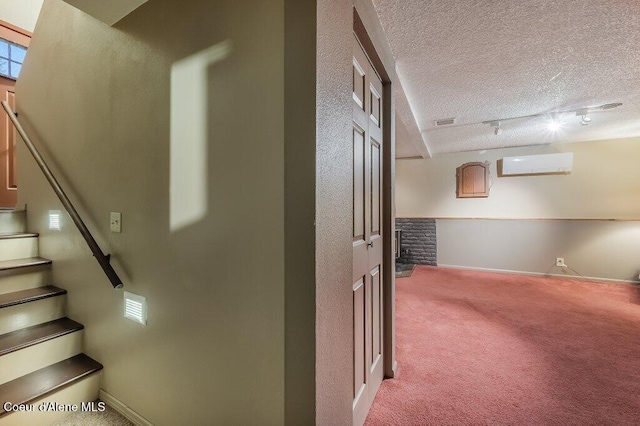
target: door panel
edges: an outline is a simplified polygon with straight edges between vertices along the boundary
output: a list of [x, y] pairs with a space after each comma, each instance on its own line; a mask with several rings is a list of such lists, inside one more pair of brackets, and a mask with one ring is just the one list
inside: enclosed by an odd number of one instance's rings
[[354, 37], [353, 64], [353, 215], [353, 262], [354, 302], [353, 307], [354, 321], [354, 386], [353, 419], [354, 425], [363, 425], [383, 377], [382, 347], [383, 339], [382, 296], [383, 292], [382, 271], [382, 178], [382, 151], [384, 146], [382, 142], [382, 84], [357, 40]]
[[381, 127], [381, 113], [382, 109], [380, 92], [373, 85], [370, 89], [370, 100], [371, 104], [370, 117], [375, 126], [379, 128]]
[[358, 401], [362, 397], [366, 384], [365, 379], [366, 375], [365, 348], [365, 298], [365, 294], [364, 277], [363, 277], [355, 283], [353, 287], [353, 308], [354, 316], [353, 320], [354, 342], [354, 348], [360, 349], [354, 351], [354, 382], [353, 391], [354, 401]]
[[[0, 129], [0, 207], [5, 208], [15, 208], [17, 201], [17, 193], [15, 183], [15, 130], [9, 119], [8, 115], [2, 109], [0, 121], [1, 122]], [[15, 81], [4, 77], [0, 77], [0, 98], [7, 101], [13, 110], [15, 110]]]
[[381, 307], [382, 299], [382, 288], [381, 283], [380, 268], [376, 267], [371, 273], [371, 290], [372, 294], [371, 301], [371, 335], [372, 333], [371, 341], [372, 345], [371, 350], [372, 367], [371, 371], [373, 374], [382, 355], [382, 323], [381, 325], [382, 313]]
[[381, 203], [382, 199], [381, 195], [381, 159], [380, 144], [372, 139], [371, 142], [371, 166], [370, 170], [371, 188], [371, 232], [372, 236], [377, 236], [381, 235], [381, 211], [382, 207]]
[[353, 166], [354, 170], [353, 175], [353, 232], [354, 242], [365, 241], [365, 216], [364, 212], [365, 190], [365, 135], [365, 131], [358, 126], [354, 124], [353, 135], [353, 153], [354, 151]]
[[[366, 231], [368, 220], [366, 213], [366, 204], [368, 183], [366, 177], [367, 170], [366, 145], [366, 132], [358, 124], [354, 122], [353, 133], [353, 261], [354, 265], [368, 265], [367, 237]], [[353, 272], [353, 280], [355, 281], [366, 275], [366, 270], [354, 267]]]
[[353, 67], [353, 98], [356, 104], [363, 110], [365, 109], [364, 102], [364, 98], [366, 86], [365, 77], [365, 73], [359, 63], [354, 60]]

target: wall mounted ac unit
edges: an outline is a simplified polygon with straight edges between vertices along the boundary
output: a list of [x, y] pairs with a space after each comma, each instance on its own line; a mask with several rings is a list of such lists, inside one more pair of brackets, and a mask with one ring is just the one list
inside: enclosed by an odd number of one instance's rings
[[513, 157], [506, 157], [498, 161], [498, 176], [504, 176], [533, 175], [554, 174], [567, 174], [572, 171], [573, 161], [573, 153], [559, 153], [553, 154], [534, 155]]

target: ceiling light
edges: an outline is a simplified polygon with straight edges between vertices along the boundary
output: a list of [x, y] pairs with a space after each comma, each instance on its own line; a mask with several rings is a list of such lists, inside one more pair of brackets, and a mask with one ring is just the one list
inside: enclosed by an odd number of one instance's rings
[[549, 122], [548, 125], [549, 130], [553, 131], [554, 132], [559, 130], [561, 126], [560, 122], [556, 120], [553, 120]]
[[548, 129], [553, 132], [557, 131], [561, 128], [561, 124], [556, 114], [554, 114], [551, 119], [548, 123]]
[[[574, 114], [581, 119], [580, 124], [584, 126], [588, 125], [591, 121], [590, 112], [606, 111], [612, 109], [622, 106], [622, 103], [611, 103], [602, 105], [583, 107], [571, 110], [561, 110], [550, 113], [551, 120], [548, 124], [550, 131], [559, 131], [562, 127], [562, 123], [560, 119], [563, 115]], [[491, 120], [483, 121], [482, 124], [488, 124], [492, 127], [497, 127], [493, 132], [497, 135], [501, 134], [501, 129], [500, 122], [528, 119], [542, 117], [549, 117], [549, 113], [538, 113], [540, 114], [535, 114], [503, 118]]]

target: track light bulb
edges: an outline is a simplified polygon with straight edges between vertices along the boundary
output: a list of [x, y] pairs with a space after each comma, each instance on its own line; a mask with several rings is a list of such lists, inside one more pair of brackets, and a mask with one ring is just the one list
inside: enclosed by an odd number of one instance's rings
[[590, 123], [592, 119], [587, 115], [585, 115], [587, 114], [583, 115], [581, 120], [580, 123], [582, 126], [586, 126]]
[[558, 131], [561, 127], [561, 124], [556, 117], [548, 123], [548, 127], [550, 131], [554, 132]]

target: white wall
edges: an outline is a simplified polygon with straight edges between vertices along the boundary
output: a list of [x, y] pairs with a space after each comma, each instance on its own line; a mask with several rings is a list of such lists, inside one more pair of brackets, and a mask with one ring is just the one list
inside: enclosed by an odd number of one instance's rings
[[[624, 139], [443, 155], [429, 160], [397, 160], [397, 211], [399, 217], [437, 218], [438, 265], [548, 274], [575, 274], [553, 266], [556, 257], [564, 257], [567, 264], [584, 276], [598, 278], [630, 281], [637, 280], [640, 264], [640, 173], [636, 158], [640, 157], [640, 138]], [[568, 175], [496, 177], [496, 160], [508, 156], [548, 153], [553, 152], [574, 152], [574, 170]], [[456, 167], [471, 161], [490, 161], [493, 184], [488, 198], [456, 199]]]
[[37, 20], [44, 0], [0, 0], [0, 19], [30, 32], [34, 31]]

